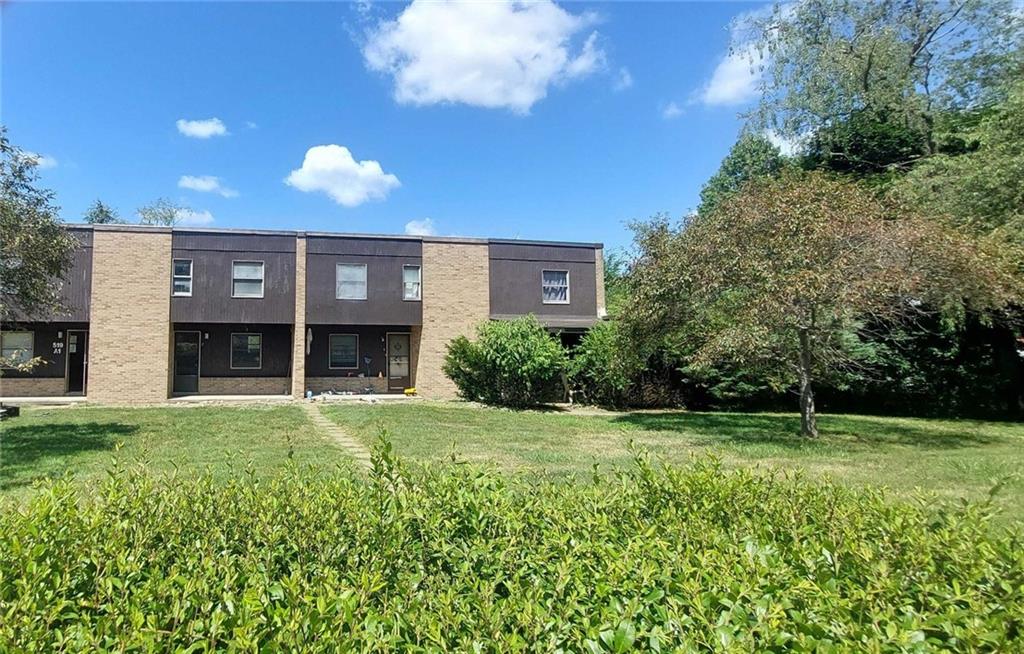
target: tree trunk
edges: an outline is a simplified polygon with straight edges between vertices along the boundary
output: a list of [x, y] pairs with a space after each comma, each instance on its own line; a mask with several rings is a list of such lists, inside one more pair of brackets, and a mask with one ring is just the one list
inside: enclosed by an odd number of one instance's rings
[[799, 333], [800, 351], [800, 364], [799, 368], [800, 388], [801, 435], [810, 438], [818, 438], [818, 432], [816, 420], [812, 382], [812, 358], [810, 336], [806, 329], [801, 329]]

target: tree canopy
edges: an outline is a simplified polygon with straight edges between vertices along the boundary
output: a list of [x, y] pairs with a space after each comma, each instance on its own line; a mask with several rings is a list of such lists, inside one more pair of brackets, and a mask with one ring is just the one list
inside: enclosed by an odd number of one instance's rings
[[83, 217], [86, 222], [92, 224], [119, 224], [125, 222], [118, 214], [114, 208], [97, 199], [93, 205], [86, 211]]
[[900, 321], [933, 306], [955, 311], [967, 306], [982, 309], [1002, 307], [1021, 295], [1012, 265], [981, 244], [937, 221], [921, 217], [896, 204], [882, 200], [863, 187], [823, 173], [788, 171], [775, 178], [756, 178], [707, 214], [697, 215], [677, 229], [662, 219], [642, 228], [638, 240], [640, 252], [631, 282], [633, 293], [627, 315], [633, 332], [642, 340], [671, 334], [691, 349], [693, 366], [711, 366], [724, 360], [801, 382], [802, 433], [815, 436], [813, 379], [839, 367], [862, 365], [857, 329], [866, 321], [881, 323]]
[[[60, 223], [53, 192], [38, 187], [37, 160], [9, 142], [4, 128], [0, 126], [0, 320], [25, 320], [50, 316], [60, 308], [60, 283], [70, 265], [72, 253], [78, 243]], [[0, 360], [0, 364], [28, 368], [36, 362], [21, 363]]]
[[778, 147], [763, 135], [751, 133], [743, 133], [732, 147], [717, 171], [703, 186], [700, 193], [700, 204], [697, 211], [702, 214], [710, 212], [722, 201], [738, 191], [745, 182], [760, 177], [777, 175], [787, 165]]

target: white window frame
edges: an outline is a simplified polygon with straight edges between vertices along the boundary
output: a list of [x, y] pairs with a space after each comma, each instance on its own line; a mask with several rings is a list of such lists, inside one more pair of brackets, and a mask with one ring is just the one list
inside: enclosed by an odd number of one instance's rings
[[[571, 292], [570, 271], [561, 269], [545, 269], [541, 271], [541, 296], [543, 304], [560, 305], [567, 305], [571, 303]], [[546, 285], [544, 279], [544, 273], [565, 273], [565, 280], [566, 298], [564, 301], [560, 300], [549, 300], [545, 299], [544, 289]]]
[[[352, 333], [332, 333], [328, 335], [328, 368], [332, 370], [357, 370], [360, 368], [359, 364], [360, 360], [359, 335]], [[356, 338], [355, 353], [355, 366], [337, 366], [331, 365], [331, 339], [336, 336], [352, 336]]]
[[[229, 343], [229, 361], [230, 369], [235, 370], [262, 370], [262, 333], [248, 332], [231, 332]], [[259, 335], [259, 362], [257, 366], [236, 366], [234, 362], [234, 351], [233, 342], [236, 335], [248, 336]]]
[[[260, 299], [264, 298], [265, 292], [265, 262], [261, 260], [233, 260], [231, 274], [231, 297], [239, 299]], [[235, 292], [235, 281], [238, 279], [245, 281], [254, 281], [254, 279], [235, 278], [235, 268], [236, 264], [259, 264], [261, 272], [260, 283], [260, 295], [237, 295]]]
[[[194, 263], [192, 259], [178, 258], [172, 259], [172, 297], [191, 297], [193, 289], [193, 277]], [[189, 272], [188, 276], [179, 275], [175, 274], [175, 267], [178, 262], [185, 262], [186, 260], [189, 264]], [[175, 289], [175, 285], [179, 280], [183, 281], [187, 280], [188, 284], [188, 292], [179, 292]]]
[[[337, 262], [335, 267], [336, 271], [335, 283], [336, 295], [336, 300], [359, 301], [363, 301], [367, 300], [368, 294], [368, 271], [367, 264], [363, 263]], [[363, 270], [363, 293], [362, 297], [341, 297], [340, 284], [340, 271], [343, 266], [346, 267], [361, 267]]]
[[[403, 301], [422, 301], [422, 266], [417, 264], [407, 264], [402, 266], [402, 297]], [[407, 297], [406, 292], [405, 269], [416, 268], [418, 273], [416, 284], [416, 297]]]
[[[13, 330], [0, 332], [0, 356], [3, 356], [3, 350], [15, 350], [15, 348], [3, 348], [3, 340], [10, 335], [28, 335], [30, 344], [29, 348], [27, 350], [27, 357], [23, 361], [31, 361], [34, 357], [34, 332], [29, 330]], [[15, 351], [23, 351], [23, 348], [19, 348]]]

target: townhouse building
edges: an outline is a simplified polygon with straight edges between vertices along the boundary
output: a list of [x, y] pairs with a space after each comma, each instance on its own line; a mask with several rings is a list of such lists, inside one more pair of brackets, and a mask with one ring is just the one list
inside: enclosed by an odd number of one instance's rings
[[605, 315], [601, 244], [465, 238], [343, 234], [315, 232], [165, 228], [119, 225], [69, 226], [78, 241], [72, 267], [61, 285], [63, 308], [57, 316], [4, 316], [0, 341], [5, 356], [44, 361], [27, 372], [0, 370], [0, 398], [83, 396], [91, 403], [118, 404], [158, 402], [184, 395], [303, 395], [307, 392], [403, 393], [411, 387], [424, 397], [453, 398], [456, 389], [441, 371], [448, 342], [459, 335], [471, 336], [480, 322], [533, 314], [551, 331], [571, 340]]

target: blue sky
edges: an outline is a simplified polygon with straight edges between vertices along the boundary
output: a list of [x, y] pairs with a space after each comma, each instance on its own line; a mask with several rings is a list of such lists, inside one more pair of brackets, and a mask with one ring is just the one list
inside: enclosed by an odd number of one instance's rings
[[3, 3], [0, 117], [14, 143], [41, 156], [43, 184], [55, 190], [65, 220], [74, 221], [99, 197], [133, 220], [138, 206], [163, 196], [194, 209], [187, 222], [224, 227], [391, 233], [431, 231], [437, 234], [602, 241], [612, 248], [629, 244], [628, 222], [665, 210], [678, 217], [696, 204], [700, 185], [714, 172], [741, 127], [737, 115], [754, 99], [748, 66], [727, 57], [730, 19], [759, 5], [739, 3], [661, 3], [500, 5], [292, 3], [13, 3]]

